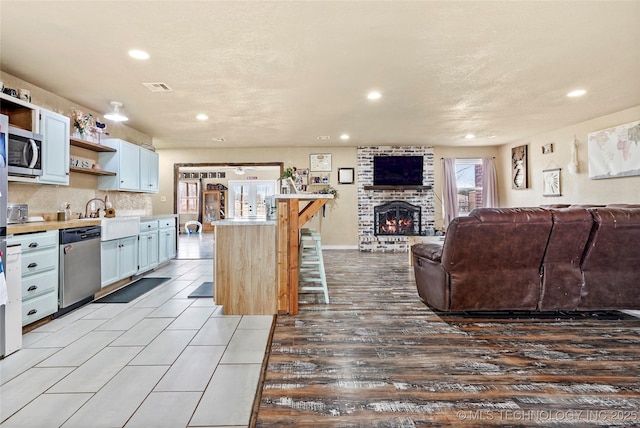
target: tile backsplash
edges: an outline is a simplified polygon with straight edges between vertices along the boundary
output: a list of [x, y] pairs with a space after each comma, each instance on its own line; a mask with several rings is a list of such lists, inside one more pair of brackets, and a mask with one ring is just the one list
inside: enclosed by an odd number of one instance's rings
[[[117, 214], [126, 215], [149, 215], [153, 214], [151, 195], [145, 194], [110, 191], [102, 191], [89, 188], [45, 185], [29, 184], [9, 182], [9, 191], [8, 204], [28, 203], [30, 216], [43, 216], [47, 220], [54, 220], [58, 210], [63, 209], [65, 203], [71, 204], [72, 218], [78, 218], [79, 213], [84, 213], [87, 202], [93, 198], [104, 199], [107, 194]], [[103, 214], [103, 207], [98, 203], [95, 208], [100, 208]]]

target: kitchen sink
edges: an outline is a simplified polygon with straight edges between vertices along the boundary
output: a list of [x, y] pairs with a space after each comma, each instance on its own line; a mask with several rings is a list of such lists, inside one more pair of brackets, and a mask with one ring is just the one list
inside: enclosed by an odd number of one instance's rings
[[105, 241], [138, 235], [140, 230], [140, 217], [128, 216], [119, 217], [101, 218], [101, 225], [102, 229], [101, 234], [101, 241]]

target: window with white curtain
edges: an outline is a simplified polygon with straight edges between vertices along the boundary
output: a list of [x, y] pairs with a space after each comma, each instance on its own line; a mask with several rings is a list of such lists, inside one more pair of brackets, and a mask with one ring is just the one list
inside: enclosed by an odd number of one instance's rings
[[199, 194], [198, 190], [199, 184], [197, 181], [193, 182], [187, 181], [180, 181], [178, 184], [179, 210], [179, 214], [198, 214], [199, 210], [198, 204], [199, 198]]
[[483, 180], [483, 168], [482, 159], [478, 158], [470, 158], [468, 159], [455, 159], [456, 182], [457, 188], [458, 215], [462, 216], [466, 216], [474, 209], [482, 206]]

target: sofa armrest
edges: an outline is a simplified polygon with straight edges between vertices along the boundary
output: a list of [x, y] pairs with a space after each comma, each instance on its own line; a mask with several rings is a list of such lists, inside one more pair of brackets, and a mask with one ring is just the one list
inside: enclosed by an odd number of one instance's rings
[[441, 260], [443, 245], [440, 243], [419, 243], [421, 244], [416, 244], [411, 247], [411, 250], [414, 256], [419, 256], [430, 260], [436, 262], [440, 262]]

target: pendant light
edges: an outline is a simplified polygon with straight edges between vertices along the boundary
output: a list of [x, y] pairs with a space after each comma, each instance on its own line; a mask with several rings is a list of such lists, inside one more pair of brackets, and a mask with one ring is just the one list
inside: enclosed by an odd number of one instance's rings
[[120, 122], [127, 121], [129, 117], [127, 117], [119, 111], [119, 109], [123, 104], [119, 102], [115, 101], [111, 101], [111, 105], [113, 106], [113, 110], [110, 112], [105, 114], [104, 117], [106, 119], [111, 120], [116, 122]]

